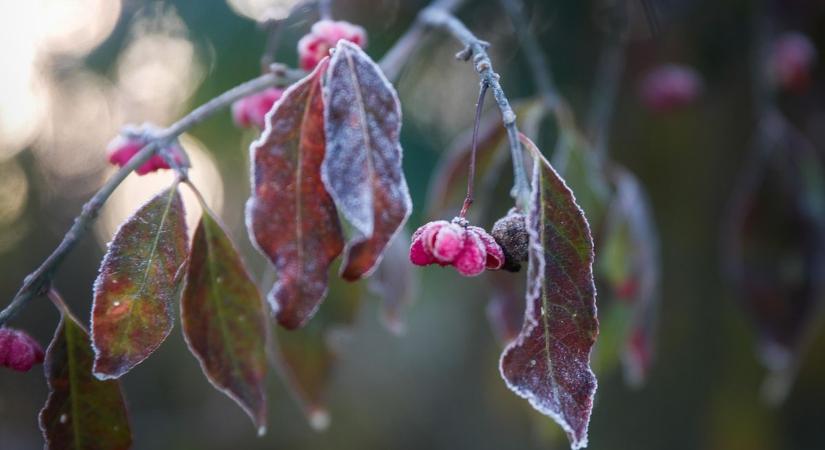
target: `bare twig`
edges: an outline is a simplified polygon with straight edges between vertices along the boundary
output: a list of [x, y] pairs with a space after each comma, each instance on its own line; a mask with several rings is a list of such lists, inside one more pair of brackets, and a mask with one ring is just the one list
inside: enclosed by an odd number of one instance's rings
[[529, 189], [524, 169], [522, 152], [516, 120], [516, 116], [499, 82], [500, 76], [494, 71], [492, 63], [486, 50], [489, 44], [479, 39], [457, 18], [445, 10], [431, 6], [421, 12], [418, 18], [426, 24], [445, 30], [462, 43], [466, 47], [456, 55], [458, 59], [472, 60], [482, 82], [487, 84], [491, 90], [501, 113], [503, 123], [506, 129], [510, 146], [514, 175], [514, 185], [511, 191], [511, 195], [516, 201], [517, 207], [524, 207], [529, 200]]
[[[391, 80], [396, 80], [400, 73], [406, 62], [416, 50], [420, 47], [429, 27], [420, 14], [409, 28], [384, 55], [379, 64], [386, 77]], [[450, 12], [456, 11], [466, 0], [435, 0], [430, 4], [429, 8], [435, 8]]]
[[588, 121], [588, 132], [593, 142], [593, 147], [599, 160], [604, 160], [607, 155], [609, 134], [619, 87], [624, 69], [626, 42], [627, 38], [628, 20], [625, 0], [615, 0], [608, 10], [608, 32], [601, 53], [596, 73], [596, 78]]
[[93, 196], [83, 207], [81, 212], [58, 246], [40, 266], [26, 278], [23, 284], [7, 307], [0, 312], [0, 327], [4, 324], [33, 298], [47, 291], [54, 275], [66, 256], [76, 245], [96, 218], [100, 209], [113, 192], [128, 175], [182, 133], [237, 100], [272, 86], [287, 84], [301, 75], [302, 71], [293, 71], [282, 68], [277, 68], [271, 72], [246, 82], [227, 91], [202, 105], [156, 135], [125, 165], [112, 176]]
[[318, 9], [319, 15], [322, 20], [332, 20], [333, 17], [332, 12], [332, 0], [318, 0]]

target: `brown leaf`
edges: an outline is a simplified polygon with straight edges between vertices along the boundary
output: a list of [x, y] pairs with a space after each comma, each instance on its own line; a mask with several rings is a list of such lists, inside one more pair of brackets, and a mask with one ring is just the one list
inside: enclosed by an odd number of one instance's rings
[[401, 120], [400, 104], [395, 90], [375, 63], [356, 45], [341, 39], [330, 62], [325, 90], [325, 126], [328, 148], [322, 167], [323, 180], [337, 207], [359, 234], [348, 242], [341, 274], [343, 278], [353, 281], [369, 275], [376, 267], [386, 246], [407, 220], [412, 207], [407, 185], [402, 169], [402, 151], [399, 139]]
[[274, 265], [279, 277], [268, 296], [269, 301], [279, 323], [289, 329], [301, 327], [314, 315], [327, 292], [329, 266], [343, 249], [343, 238], [336, 209], [321, 180], [320, 168], [325, 154], [324, 124], [321, 79], [327, 67], [326, 59], [312, 73], [289, 88], [268, 116], [262, 137], [252, 145], [253, 173], [252, 196], [247, 203], [247, 226], [252, 240]]
[[101, 379], [118, 378], [145, 359], [160, 346], [170, 332], [174, 323], [173, 308], [179, 297], [180, 279], [177, 275], [185, 261], [188, 243], [183, 205], [177, 185], [157, 195], [142, 207], [120, 227], [108, 248], [94, 286], [94, 302], [92, 314], [92, 338], [96, 355], [94, 365], [95, 376]]
[[52, 450], [117, 450], [130, 448], [132, 444], [131, 428], [120, 384], [117, 380], [99, 380], [92, 375], [92, 366], [94, 355], [87, 332], [63, 305], [59, 303], [61, 319], [52, 341], [47, 350], [44, 368], [50, 391], [47, 401], [39, 415], [39, 423], [46, 441], [46, 448]]
[[522, 136], [524, 145], [534, 154], [533, 185], [527, 220], [530, 243], [526, 310], [523, 327], [517, 339], [504, 350], [500, 363], [501, 373], [510, 389], [530, 402], [534, 408], [555, 420], [567, 432], [573, 450], [587, 446], [587, 432], [596, 386], [596, 379], [589, 366], [590, 353], [598, 333], [593, 275], [593, 243], [588, 224], [571, 191], [531, 142]]
[[181, 317], [184, 336], [191, 351], [198, 359], [204, 373], [212, 384], [239, 404], [254, 422], [260, 436], [266, 432], [266, 396], [265, 392], [267, 319], [261, 296], [230, 239], [204, 204], [203, 215], [194, 235], [181, 305]]

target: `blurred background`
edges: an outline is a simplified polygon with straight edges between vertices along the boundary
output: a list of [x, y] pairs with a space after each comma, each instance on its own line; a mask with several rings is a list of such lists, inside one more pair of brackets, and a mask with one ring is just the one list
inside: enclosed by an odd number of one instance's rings
[[[654, 341], [655, 355], [645, 384], [629, 388], [620, 370], [598, 369], [599, 386], [590, 431], [590, 449], [825, 449], [825, 331], [814, 332], [786, 401], [769, 407], [759, 395], [766, 373], [756, 353], [757, 333], [724, 278], [720, 256], [723, 224], [736, 181], [750, 154], [760, 125], [752, 94], [754, 83], [752, 16], [755, 2], [744, 0], [630, 0], [624, 65], [607, 146], [611, 157], [635, 173], [647, 191], [661, 251], [658, 321]], [[258, 21], [283, 17], [294, 2], [267, 0], [138, 1], [134, 0], [3, 0], [0, 6], [0, 224], [0, 304], [11, 299], [22, 281], [56, 246], [85, 201], [114, 170], [106, 164], [105, 146], [123, 124], [150, 122], [165, 126], [216, 94], [259, 74], [268, 32]], [[568, 448], [555, 422], [538, 414], [507, 390], [497, 368], [501, 348], [484, 312], [490, 293], [487, 283], [435, 267], [417, 270], [415, 302], [404, 315], [406, 332], [398, 337], [384, 328], [379, 317], [380, 300], [363, 286], [335, 282], [325, 305], [363, 300], [347, 338], [336, 340], [337, 363], [326, 398], [331, 421], [325, 432], [313, 431], [280, 377], [269, 377], [269, 433], [260, 439], [238, 406], [210, 386], [176, 330], [157, 353], [123, 378], [137, 449], [457, 449]], [[428, 183], [445, 148], [471, 125], [479, 82], [470, 65], [452, 58], [460, 45], [438, 32], [428, 45], [412, 56], [396, 83], [404, 109], [404, 166], [415, 207], [410, 230], [430, 219], [425, 212]], [[529, 26], [550, 62], [556, 85], [582, 123], [592, 106], [601, 49], [611, 38], [601, 2], [525, 1]], [[227, 110], [184, 134], [181, 141], [192, 159], [191, 177], [226, 223], [258, 279], [265, 277], [264, 261], [250, 246], [243, 223], [243, 207], [249, 191], [248, 148], [256, 133], [235, 128]], [[92, 286], [105, 246], [120, 222], [173, 178], [169, 172], [139, 177], [132, 174], [110, 198], [94, 228], [62, 266], [56, 284], [81, 320], [88, 320]], [[479, 37], [492, 42], [491, 57], [511, 101], [533, 97], [537, 92], [517, 34], [496, 0], [468, 0], [458, 14]], [[36, 415], [46, 399], [46, 387], [38, 369], [26, 374], [0, 370], [0, 449], [10, 450], [41, 448]], [[411, 24], [425, 0], [333, 0], [334, 17], [365, 26], [369, 37], [368, 53], [377, 60]], [[701, 93], [677, 111], [656, 111], [640, 98], [640, 84], [650, 70], [670, 62], [692, 67], [702, 79]], [[825, 65], [813, 66], [806, 92], [779, 96], [781, 110], [821, 153], [825, 146]], [[765, 9], [776, 32], [794, 30], [804, 33], [816, 49], [825, 49], [825, 3], [814, 0], [782, 0]], [[283, 24], [275, 59], [294, 67], [296, 43], [318, 17], [315, 8], [301, 8]], [[59, 317], [45, 299], [37, 299], [10, 324], [29, 331], [46, 347]], [[550, 117], [539, 124], [535, 139], [549, 156], [558, 133]], [[185, 197], [191, 227], [198, 216], [197, 202]]]

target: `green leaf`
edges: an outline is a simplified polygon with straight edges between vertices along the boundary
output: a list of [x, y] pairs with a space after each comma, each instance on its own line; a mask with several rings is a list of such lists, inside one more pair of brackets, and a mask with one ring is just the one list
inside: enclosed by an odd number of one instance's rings
[[596, 387], [596, 379], [589, 365], [590, 354], [598, 333], [593, 272], [593, 243], [588, 223], [572, 192], [531, 141], [522, 136], [523, 143], [534, 155], [533, 184], [527, 219], [527, 227], [530, 239], [526, 308], [523, 327], [515, 340], [505, 348], [500, 361], [501, 372], [509, 388], [518, 395], [528, 400], [535, 409], [555, 420], [566, 432], [574, 450], [587, 446], [587, 433]]
[[188, 242], [183, 204], [176, 185], [150, 200], [122, 225], [109, 245], [94, 286], [94, 302], [92, 314], [92, 338], [95, 352], [94, 373], [99, 379], [118, 378], [145, 359], [160, 346], [170, 332], [174, 323], [173, 307], [180, 295], [179, 271], [185, 262]]
[[40, 427], [46, 440], [46, 448], [53, 450], [117, 450], [130, 448], [132, 443], [131, 430], [120, 384], [117, 380], [99, 380], [92, 375], [92, 364], [94, 356], [87, 332], [63, 305], [59, 305], [61, 319], [53, 339], [47, 350], [44, 366], [45, 373], [50, 391], [48, 398], [39, 416]]
[[265, 378], [267, 365], [265, 352], [267, 319], [260, 293], [248, 273], [241, 258], [225, 231], [204, 204], [202, 217], [194, 234], [181, 304], [181, 314], [183, 333], [191, 351], [197, 358], [205, 375], [214, 386], [238, 403], [254, 422], [260, 435], [264, 435], [266, 428], [266, 411]]

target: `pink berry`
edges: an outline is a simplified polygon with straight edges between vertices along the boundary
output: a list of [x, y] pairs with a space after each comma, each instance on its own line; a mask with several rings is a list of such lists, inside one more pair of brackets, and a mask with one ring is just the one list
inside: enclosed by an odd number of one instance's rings
[[446, 225], [440, 227], [434, 232], [428, 233], [428, 241], [432, 254], [439, 262], [447, 264], [452, 263], [462, 250], [464, 245], [466, 230], [456, 224], [446, 223]]
[[654, 69], [645, 76], [640, 87], [640, 92], [643, 103], [651, 110], [657, 112], [667, 112], [682, 108], [693, 103], [702, 92], [702, 81], [698, 73], [691, 67], [669, 64]]
[[810, 85], [812, 68], [817, 58], [817, 51], [810, 39], [802, 33], [796, 32], [787, 32], [779, 37], [774, 43], [771, 56], [771, 65], [775, 82], [779, 87], [787, 91], [798, 93], [805, 92]]
[[[121, 167], [125, 165], [144, 147], [148, 144], [148, 140], [140, 136], [140, 130], [115, 137], [107, 146], [108, 161], [112, 164]], [[166, 160], [156, 153], [134, 171], [139, 175], [144, 175], [160, 169], [169, 169], [170, 167]], [[186, 166], [186, 158], [183, 149], [176, 142], [171, 144], [164, 150], [170, 152], [177, 163], [182, 166]], [[148, 130], [155, 130], [155, 127], [146, 125], [143, 130], [144, 134], [148, 134]]]
[[16, 371], [25, 372], [29, 370], [36, 364], [42, 363], [44, 358], [44, 353], [40, 344], [24, 332], [8, 328], [0, 328], [0, 365]]
[[299, 40], [298, 44], [299, 66], [303, 69], [308, 71], [314, 69], [321, 60], [329, 54], [329, 50], [337, 45], [338, 41], [342, 39], [352, 42], [363, 48], [366, 46], [366, 33], [364, 28], [345, 21], [338, 21], [322, 20], [315, 23], [312, 27], [310, 32]]
[[467, 228], [479, 237], [484, 246], [486, 255], [485, 266], [487, 269], [494, 270], [500, 269], [504, 263], [504, 259], [505, 259], [502, 247], [497, 243], [495, 239], [482, 228], [474, 226], [471, 226]]
[[232, 104], [232, 114], [234, 122], [238, 127], [247, 128], [254, 126], [260, 129], [265, 129], [265, 116], [273, 107], [283, 94], [284, 90], [276, 88], [270, 88], [243, 98]]
[[454, 262], [457, 271], [461, 274], [468, 277], [480, 275], [484, 271], [486, 264], [486, 253], [485, 246], [481, 239], [476, 233], [468, 232], [465, 237], [463, 249]]
[[410, 252], [410, 260], [413, 264], [423, 266], [432, 264], [447, 265], [454, 265], [461, 275], [470, 276], [478, 275], [486, 269], [495, 270], [500, 268], [504, 261], [503, 251], [493, 238], [482, 228], [470, 226], [462, 219], [456, 219], [451, 223], [443, 220], [428, 223], [421, 227], [413, 234]]

